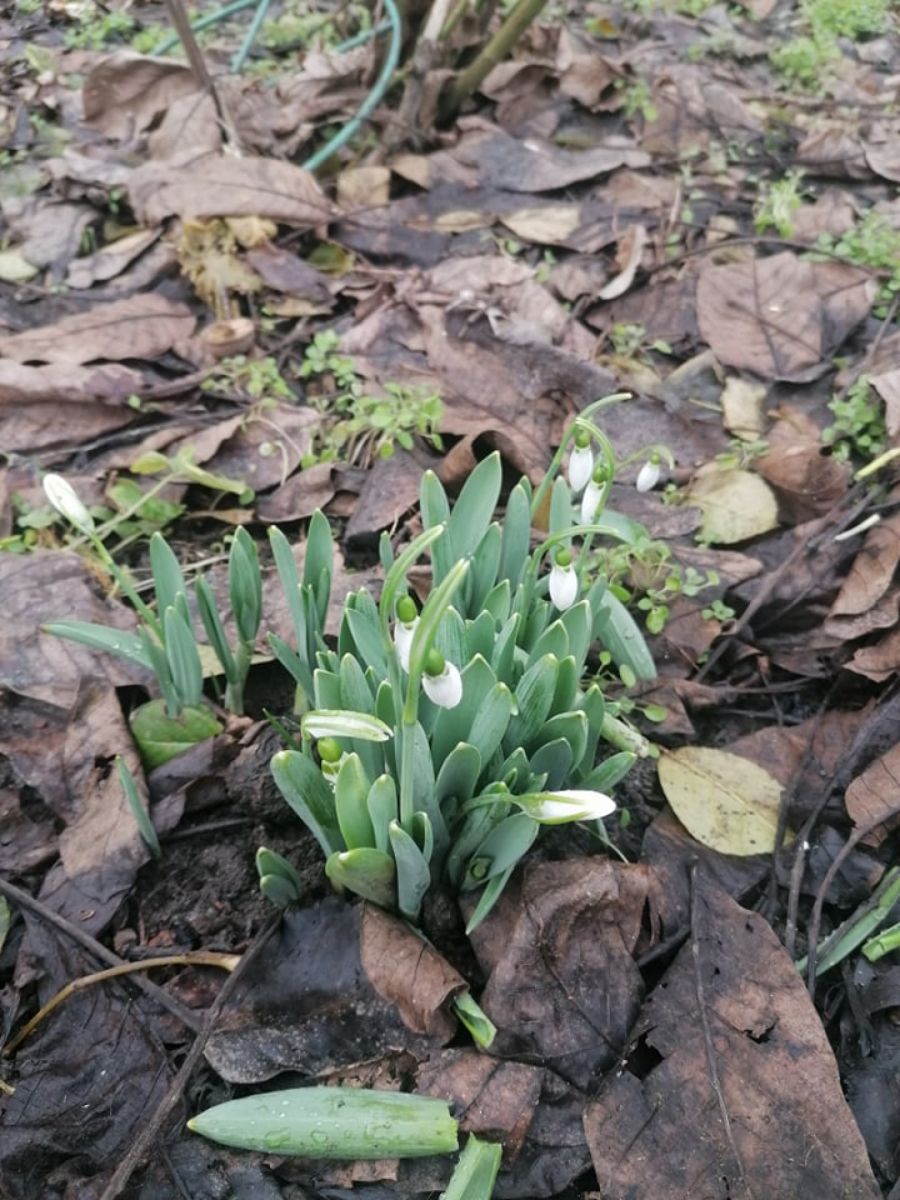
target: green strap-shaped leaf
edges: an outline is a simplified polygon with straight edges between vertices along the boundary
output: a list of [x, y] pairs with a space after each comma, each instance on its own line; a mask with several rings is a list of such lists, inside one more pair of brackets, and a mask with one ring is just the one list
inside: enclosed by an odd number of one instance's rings
[[475, 747], [463, 741], [457, 745], [444, 760], [439, 770], [435, 785], [435, 798], [443, 814], [447, 817], [448, 822], [452, 827], [454, 814], [458, 812], [462, 805], [474, 795], [475, 789], [482, 766], [481, 755]]
[[[588, 733], [581, 760], [576, 766], [576, 779], [590, 774], [596, 761], [598, 744], [601, 734], [601, 729], [606, 709], [606, 705], [602, 690], [597, 684], [592, 684], [588, 689], [577, 701], [578, 706], [586, 715], [588, 722]], [[604, 787], [594, 789], [604, 791]], [[578, 786], [588, 786], [584, 783]]]
[[238, 669], [228, 644], [223, 624], [210, 587], [205, 577], [201, 576], [196, 579], [195, 593], [201, 620], [209, 642], [221, 666], [227, 681], [233, 684], [239, 683]]
[[484, 610], [474, 619], [466, 623], [466, 630], [469, 653], [464, 661], [468, 661], [468, 657], [479, 654], [489, 662], [495, 642], [497, 623], [490, 613]]
[[594, 629], [616, 665], [629, 667], [637, 678], [647, 680], [656, 678], [656, 668], [640, 628], [626, 608], [610, 589], [606, 589], [600, 599]]
[[312, 591], [319, 630], [324, 630], [329, 606], [334, 564], [334, 546], [330, 525], [326, 516], [320, 510], [316, 510], [311, 518], [308, 533], [303, 568], [303, 584]]
[[373, 828], [367, 806], [367, 801], [371, 783], [364, 770], [358, 754], [352, 753], [343, 756], [335, 784], [334, 799], [336, 816], [341, 833], [348, 849], [373, 846], [375, 841]]
[[512, 868], [527, 851], [534, 841], [539, 830], [539, 824], [524, 812], [517, 812], [505, 818], [490, 831], [471, 857], [461, 888], [467, 890], [479, 886], [495, 876], [503, 874]]
[[501, 1162], [502, 1148], [501, 1144], [483, 1142], [473, 1135], [470, 1135], [457, 1163], [446, 1189], [442, 1195], [441, 1200], [490, 1200]]
[[470, 740], [469, 733], [475, 716], [485, 697], [496, 682], [494, 674], [488, 663], [480, 656], [476, 656], [462, 668], [461, 675], [463, 691], [460, 703], [453, 708], [441, 708], [435, 719], [431, 736], [431, 756], [435, 764], [439, 766], [458, 743]]
[[395, 910], [397, 905], [396, 886], [396, 865], [391, 855], [373, 847], [363, 847], [333, 854], [326, 860], [325, 871], [337, 891], [347, 890], [384, 908]]
[[202, 667], [193, 631], [183, 615], [172, 606], [165, 610], [163, 623], [166, 655], [174, 685], [184, 705], [199, 706], [202, 696], [203, 678]]
[[476, 616], [483, 608], [486, 598], [494, 588], [497, 581], [502, 548], [502, 535], [498, 523], [492, 523], [488, 527], [477, 546], [472, 557], [472, 566], [464, 590], [464, 607], [467, 615]]
[[623, 751], [612, 755], [594, 768], [579, 784], [580, 788], [610, 794], [615, 787], [628, 773], [636, 760], [636, 755], [630, 752]]
[[510, 588], [514, 591], [521, 582], [529, 559], [531, 523], [530, 505], [531, 501], [530, 488], [523, 479], [512, 490], [507, 501], [503, 525], [503, 540], [498, 577], [509, 581]]
[[429, 531], [444, 526], [442, 534], [431, 546], [433, 573], [433, 583], [436, 587], [445, 577], [456, 558], [448, 529], [450, 514], [450, 506], [445, 490], [435, 474], [427, 470], [423, 475], [420, 486], [420, 507], [424, 530]]
[[454, 557], [460, 558], [474, 554], [491, 522], [498, 502], [502, 480], [502, 467], [499, 453], [494, 451], [478, 464], [466, 481], [454, 505], [449, 518], [448, 529]]
[[567, 481], [560, 475], [554, 480], [550, 501], [549, 530], [550, 535], [561, 533], [573, 526], [573, 509], [570, 491]]
[[547, 718], [551, 709], [558, 679], [559, 661], [552, 655], [545, 655], [527, 670], [515, 689], [516, 713], [511, 719], [503, 745], [508, 751], [518, 745], [527, 745]]
[[284, 750], [276, 754], [272, 759], [271, 768], [276, 785], [287, 802], [311, 831], [326, 855], [343, 850], [345, 845], [337, 819], [334, 796], [331, 788], [312, 759], [298, 751]]
[[379, 675], [384, 676], [387, 666], [377, 609], [369, 596], [375, 614], [360, 606], [346, 606], [344, 611], [338, 645], [340, 654], [354, 653], [365, 665], [373, 667]]
[[565, 628], [568, 636], [568, 651], [574, 658], [580, 675], [585, 663], [592, 639], [592, 627], [593, 619], [589, 603], [585, 600], [581, 600], [565, 612], [559, 619]]
[[396, 822], [390, 826], [390, 836], [397, 872], [397, 907], [400, 913], [413, 920], [418, 919], [422, 901], [431, 884], [431, 873], [429, 863], [414, 839]]
[[113, 629], [97, 624], [72, 620], [62, 620], [48, 623], [42, 626], [43, 631], [53, 635], [62, 637], [133, 662], [148, 670], [153, 670], [153, 664], [139, 635], [131, 632]]
[[547, 654], [552, 654], [558, 659], [563, 659], [569, 652], [569, 642], [568, 633], [562, 622], [557, 619], [548, 626], [534, 644], [529, 653], [526, 663], [526, 669], [532, 666], [538, 659]]
[[563, 787], [569, 775], [573, 761], [573, 748], [564, 738], [558, 738], [542, 744], [531, 756], [531, 767], [536, 776], [545, 775], [544, 790], [552, 790]]
[[163, 615], [168, 607], [176, 608], [184, 617], [184, 610], [187, 600], [187, 586], [178, 559], [162, 534], [157, 531], [150, 538], [149, 549], [151, 569], [154, 581], [158, 613]]
[[260, 565], [256, 545], [247, 530], [241, 525], [234, 535], [230, 551], [228, 575], [230, 600], [233, 614], [241, 641], [248, 645], [253, 645], [259, 630], [262, 616], [262, 585]]
[[496, 623], [502, 624], [509, 619], [512, 605], [512, 598], [511, 585], [508, 579], [502, 578], [485, 597], [482, 608], [484, 613], [489, 614]]
[[366, 805], [373, 832], [373, 843], [376, 848], [386, 853], [390, 850], [390, 823], [397, 821], [399, 813], [397, 788], [393, 777], [385, 773], [376, 779], [369, 790]]
[[[548, 719], [538, 732], [532, 744], [536, 749], [562, 738], [570, 746], [572, 762], [578, 764], [583, 758], [590, 730], [587, 714], [583, 711], [571, 711], [556, 714]], [[548, 781], [548, 789], [562, 787], [562, 781]], [[532, 767], [537, 772], [543, 769], [534, 766], [534, 754], [532, 754]]]
[[515, 701], [512, 693], [506, 684], [498, 681], [486, 693], [473, 718], [466, 740], [477, 749], [482, 762], [486, 765], [501, 745], [516, 707]]

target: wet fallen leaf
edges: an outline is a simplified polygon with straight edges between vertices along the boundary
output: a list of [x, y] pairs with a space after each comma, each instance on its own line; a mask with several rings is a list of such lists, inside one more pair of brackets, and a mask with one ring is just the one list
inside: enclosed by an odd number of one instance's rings
[[480, 1004], [499, 1030], [491, 1051], [499, 1056], [541, 1062], [575, 1085], [584, 1089], [613, 1063], [639, 1005], [644, 989], [632, 955], [641, 934], [641, 921], [652, 880], [643, 869], [600, 859], [537, 864], [524, 870], [519, 887], [509, 885], [488, 917], [470, 936], [476, 955], [489, 973]]
[[370, 983], [361, 964], [359, 948], [360, 906], [352, 907], [334, 896], [320, 903], [286, 915], [278, 932], [272, 936], [228, 1003], [207, 1046], [206, 1056], [217, 1072], [232, 1082], [260, 1082], [288, 1069], [299, 1070], [309, 1076], [378, 1057], [393, 1049], [406, 1048], [413, 1052], [436, 1048], [433, 1040], [415, 1036], [401, 1021], [394, 1005], [382, 999]]
[[870, 1168], [862, 1139], [842, 1093], [837, 1068], [824, 1030], [797, 970], [763, 917], [740, 907], [722, 890], [698, 876], [690, 940], [646, 1001], [632, 1034], [632, 1051], [624, 1069], [608, 1076], [599, 1098], [587, 1104], [585, 1127], [602, 1195], [613, 1200], [645, 1195], [712, 1200], [752, 1200], [759, 1197], [815, 1197], [819, 1200], [878, 1200], [881, 1194]]
[[698, 841], [725, 854], [746, 855], [770, 853], [774, 847], [781, 799], [781, 786], [761, 767], [745, 758], [712, 748], [689, 746], [664, 753], [658, 763], [659, 780], [667, 799], [679, 819]]

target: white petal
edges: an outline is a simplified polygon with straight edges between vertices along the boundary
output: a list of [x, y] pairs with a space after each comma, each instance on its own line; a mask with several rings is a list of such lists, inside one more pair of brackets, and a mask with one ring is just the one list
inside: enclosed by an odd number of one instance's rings
[[584, 820], [605, 818], [615, 811], [616, 803], [605, 794], [589, 790], [571, 789], [554, 792], [539, 793], [526, 797], [510, 797], [517, 803], [531, 816], [539, 822], [553, 824]]
[[48, 500], [56, 511], [82, 532], [93, 532], [95, 523], [89, 512], [67, 480], [58, 474], [48, 473], [43, 480], [43, 487]]
[[312, 710], [301, 717], [301, 729], [304, 736], [316, 740], [327, 737], [347, 737], [370, 741], [387, 741], [393, 736], [393, 730], [387, 724], [376, 717], [369, 714], [342, 710]]
[[458, 705], [462, 697], [462, 685], [460, 672], [453, 663], [447, 662], [443, 673], [439, 676], [422, 675], [422, 686], [429, 699], [434, 703], [443, 708], [452, 708]]
[[398, 620], [395, 624], [394, 631], [394, 642], [402, 669], [409, 673], [410, 652], [413, 639], [419, 620], [418, 615], [412, 622], [406, 623]]
[[636, 481], [636, 489], [640, 492], [648, 492], [654, 488], [658, 482], [660, 477], [660, 464], [652, 460], [649, 460], [643, 464]]
[[581, 508], [581, 524], [591, 524], [596, 517], [602, 496], [602, 489], [595, 481], [591, 480], [584, 491]]
[[579, 591], [579, 582], [577, 573], [571, 565], [565, 567], [555, 564], [550, 571], [549, 590], [551, 599], [556, 608], [561, 611], [569, 609], [576, 601]]
[[591, 478], [594, 466], [594, 456], [590, 447], [576, 447], [571, 452], [568, 468], [568, 480], [571, 487], [576, 494], [582, 491]]

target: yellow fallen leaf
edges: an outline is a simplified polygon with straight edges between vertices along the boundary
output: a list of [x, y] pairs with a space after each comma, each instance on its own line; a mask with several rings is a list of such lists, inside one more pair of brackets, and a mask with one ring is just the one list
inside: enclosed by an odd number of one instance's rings
[[[740, 756], [711, 748], [686, 747], [663, 755], [658, 762], [658, 775], [667, 800], [678, 818], [691, 834], [704, 845], [722, 853], [743, 856], [770, 852], [774, 849], [782, 786], [760, 766]], [[794, 835], [788, 830], [784, 841], [791, 841]]]
[[742, 470], [724, 470], [714, 463], [701, 467], [687, 490], [687, 502], [700, 508], [703, 514], [703, 523], [698, 535], [702, 541], [721, 544], [731, 544], [743, 541], [776, 528], [778, 524], [778, 505], [774, 494], [765, 481], [756, 474]]

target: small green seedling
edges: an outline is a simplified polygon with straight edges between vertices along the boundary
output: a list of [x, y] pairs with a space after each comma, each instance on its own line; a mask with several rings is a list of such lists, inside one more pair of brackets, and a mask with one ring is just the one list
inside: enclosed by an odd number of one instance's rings
[[[45, 631], [126, 659], [154, 674], [162, 697], [138, 708], [132, 717], [132, 729], [146, 766], [156, 767], [194, 743], [221, 731], [222, 726], [204, 702], [204, 670], [191, 615], [187, 583], [173, 550], [158, 531], [150, 540], [150, 560], [155, 602], [149, 606], [136, 590], [127, 574], [118, 567], [95, 532], [93, 520], [67, 482], [58, 476], [48, 474], [43, 484], [53, 506], [87, 538], [136, 610], [140, 621], [136, 634], [97, 624], [66, 619], [46, 624]], [[262, 583], [256, 545], [245, 529], [239, 528], [234, 537], [229, 558], [229, 593], [238, 636], [234, 646], [229, 645], [210, 587], [201, 576], [196, 583], [196, 599], [204, 628], [226, 681], [225, 704], [235, 713], [243, 712], [243, 692], [262, 615]]]
[[237, 1148], [320, 1159], [359, 1160], [420, 1157], [455, 1152], [458, 1147], [458, 1125], [445, 1101], [415, 1094], [337, 1087], [311, 1087], [270, 1092], [229, 1101], [202, 1112], [188, 1122], [189, 1129], [215, 1142]]

